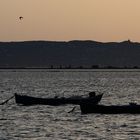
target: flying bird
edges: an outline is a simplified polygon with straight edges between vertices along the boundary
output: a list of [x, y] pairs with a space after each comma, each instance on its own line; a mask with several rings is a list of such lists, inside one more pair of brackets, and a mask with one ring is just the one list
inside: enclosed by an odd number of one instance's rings
[[24, 18], [21, 16], [18, 18], [21, 20]]

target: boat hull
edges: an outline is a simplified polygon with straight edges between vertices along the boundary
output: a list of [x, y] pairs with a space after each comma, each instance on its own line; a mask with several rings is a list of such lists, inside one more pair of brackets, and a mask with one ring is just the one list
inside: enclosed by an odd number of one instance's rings
[[119, 106], [115, 105], [117, 106], [113, 105], [109, 106], [101, 105], [85, 104], [80, 104], [81, 113], [84, 114], [93, 113], [108, 114], [140, 114], [140, 105], [127, 105]]
[[34, 105], [38, 104], [43, 105], [51, 105], [56, 106], [66, 104], [73, 104], [78, 105], [87, 103], [98, 104], [98, 101], [99, 103], [101, 99], [103, 95], [103, 94], [98, 95], [93, 98], [88, 97], [86, 98], [63, 98], [65, 97], [59, 98], [39, 98], [33, 97], [22, 95], [15, 94], [15, 101], [17, 104], [28, 105]]

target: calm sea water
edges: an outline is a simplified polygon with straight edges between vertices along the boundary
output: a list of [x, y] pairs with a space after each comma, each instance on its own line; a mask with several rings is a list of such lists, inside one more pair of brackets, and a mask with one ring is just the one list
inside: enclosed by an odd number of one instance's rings
[[[56, 107], [36, 105], [37, 106], [28, 106], [28, 107], [16, 105], [14, 99], [13, 99], [7, 103], [9, 104], [1, 105], [0, 108], [0, 140], [68, 140], [94, 140], [103, 139], [112, 140], [116, 139], [125, 140], [136, 140], [140, 139], [140, 115], [132, 115], [128, 114], [116, 115], [88, 114], [82, 116], [78, 105], [73, 113], [68, 113], [73, 107], [73, 105], [60, 106]], [[140, 72], [131, 70], [132, 71], [123, 70], [125, 71], [106, 71], [102, 70], [98, 71], [88, 70], [57, 70], [53, 71], [49, 70], [0, 70], [0, 102], [2, 102], [10, 97], [15, 93], [34, 96], [39, 97], [54, 97], [55, 95], [60, 96], [87, 95], [89, 91], [94, 91], [104, 93], [103, 100], [102, 98], [101, 104], [127, 104], [135, 101], [140, 105]]]

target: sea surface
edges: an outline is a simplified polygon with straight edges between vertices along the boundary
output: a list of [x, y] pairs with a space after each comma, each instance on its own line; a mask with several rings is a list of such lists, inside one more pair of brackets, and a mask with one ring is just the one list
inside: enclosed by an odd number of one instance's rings
[[[68, 113], [75, 105], [68, 105], [55, 107], [51, 106], [44, 105], [26, 106], [20, 106], [16, 104], [14, 99], [11, 99], [8, 103], [0, 106], [0, 140], [140, 140], [140, 115], [126, 114], [107, 115], [103, 114], [90, 114], [82, 115], [78, 105], [72, 113]], [[62, 70], [43, 70], [40, 69], [36, 70], [0, 70], [0, 103], [11, 97], [15, 93], [24, 95], [28, 95], [38, 97], [48, 97], [61, 96], [69, 97], [75, 95], [86, 96], [91, 91], [95, 91], [99, 94], [100, 93], [104, 93], [103, 97], [100, 104], [110, 105], [115, 104], [119, 105], [124, 104], [128, 104], [131, 102], [136, 102], [140, 105], [140, 71], [136, 70]]]

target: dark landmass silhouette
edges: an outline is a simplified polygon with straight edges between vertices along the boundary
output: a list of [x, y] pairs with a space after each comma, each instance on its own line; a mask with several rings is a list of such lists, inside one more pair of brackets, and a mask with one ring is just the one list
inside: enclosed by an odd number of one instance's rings
[[140, 66], [140, 43], [134, 42], [129, 41], [131, 40], [120, 42], [108, 42], [106, 43], [87, 40], [87, 41], [74, 40], [74, 41], [63, 42], [63, 41], [58, 42], [56, 41], [36, 41], [14, 42], [0, 42], [0, 68], [139, 68]]

